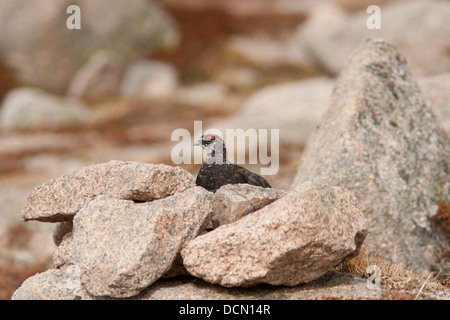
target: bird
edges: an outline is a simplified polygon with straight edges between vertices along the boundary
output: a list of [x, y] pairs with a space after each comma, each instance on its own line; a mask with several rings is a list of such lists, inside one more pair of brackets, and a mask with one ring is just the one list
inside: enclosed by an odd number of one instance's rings
[[215, 192], [222, 186], [230, 184], [248, 184], [267, 188], [271, 188], [271, 186], [267, 181], [267, 180], [257, 174], [252, 172], [241, 166], [230, 162], [227, 157], [227, 152], [225, 144], [223, 140], [219, 135], [211, 134], [203, 134], [201, 138], [195, 141], [194, 146], [201, 146], [206, 150], [207, 154], [206, 160], [202, 165], [196, 179], [196, 185], [202, 187], [211, 192]]

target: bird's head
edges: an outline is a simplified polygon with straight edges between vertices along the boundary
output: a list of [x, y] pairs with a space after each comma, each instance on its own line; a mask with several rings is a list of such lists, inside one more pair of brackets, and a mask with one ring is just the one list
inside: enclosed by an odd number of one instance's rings
[[220, 144], [223, 146], [224, 143], [222, 138], [220, 136], [213, 134], [205, 134], [201, 136], [201, 138], [196, 141], [195, 140], [194, 146], [201, 146], [206, 149], [216, 146]]
[[214, 134], [203, 134], [201, 138], [194, 142], [194, 146], [202, 146], [207, 152], [209, 158], [208, 161], [212, 161], [211, 157], [215, 157], [216, 161], [223, 162], [223, 161], [227, 162], [226, 157], [227, 153], [223, 139], [219, 136]]

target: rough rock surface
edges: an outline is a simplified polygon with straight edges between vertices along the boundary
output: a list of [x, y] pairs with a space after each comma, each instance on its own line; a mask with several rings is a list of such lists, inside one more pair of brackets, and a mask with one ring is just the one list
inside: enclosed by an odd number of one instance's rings
[[[133, 0], [125, 2], [118, 0], [99, 0], [95, 1], [79, 0], [71, 2], [55, 0], [24, 0], [19, 2], [12, 0], [3, 0], [0, 5], [0, 29], [4, 32], [0, 33], [0, 53], [4, 57], [6, 64], [16, 71], [16, 76], [21, 84], [40, 86], [47, 90], [60, 93], [64, 92], [77, 71], [81, 67], [100, 49], [105, 49], [120, 53], [125, 61], [131, 61], [161, 47], [172, 47], [178, 42], [178, 33], [174, 26], [173, 21], [161, 5], [155, 1], [143, 0]], [[81, 11], [81, 29], [69, 29], [66, 24], [74, 12], [67, 14], [68, 5], [78, 5]]]
[[[139, 295], [129, 298], [135, 300], [222, 300], [245, 299], [268, 300], [292, 300], [315, 299], [376, 299], [381, 295], [381, 291], [367, 288], [367, 280], [353, 275], [344, 273], [329, 272], [320, 278], [307, 284], [303, 284], [293, 287], [275, 287], [263, 284], [248, 288], [225, 288], [221, 286], [208, 283], [194, 277], [183, 277], [171, 279], [163, 279], [158, 281]], [[27, 279], [13, 295], [12, 300], [51, 300], [55, 299], [74, 300], [78, 299], [87, 300], [97, 299], [77, 284], [76, 272], [57, 269], [52, 269]]]
[[209, 192], [198, 186], [172, 196], [146, 203], [136, 203], [132, 201], [116, 199], [103, 195], [97, 197], [79, 211], [74, 218], [72, 233], [65, 237], [55, 253], [54, 262], [57, 267], [73, 265], [80, 267], [81, 284], [92, 294], [96, 296], [128, 297], [135, 295], [158, 279], [169, 270], [184, 244], [199, 233], [206, 220], [211, 218], [212, 210]]
[[329, 187], [325, 185], [305, 184], [273, 203], [233, 223], [225, 225], [191, 240], [181, 252], [186, 269], [193, 275], [212, 283], [218, 283], [226, 287], [254, 285], [258, 283], [280, 284], [292, 286], [319, 278], [334, 266], [358, 253], [366, 234], [365, 220], [352, 193], [340, 187]]
[[36, 274], [24, 281], [18, 289], [14, 293], [11, 300], [73, 300], [80, 299], [82, 296], [85, 300], [88, 296], [88, 294], [80, 285], [80, 284], [76, 269], [70, 270], [54, 269], [50, 269], [44, 272]]
[[[212, 218], [206, 222], [199, 234], [203, 234], [212, 230], [222, 225], [234, 222], [251, 213], [256, 211], [286, 195], [285, 191], [272, 188], [266, 188], [245, 184], [236, 184], [234, 185], [225, 185], [215, 192], [211, 197], [213, 211]], [[184, 268], [182, 257], [178, 256], [171, 268], [163, 277], [167, 278], [183, 275], [189, 275], [188, 271]]]
[[149, 201], [166, 197], [195, 186], [194, 179], [191, 174], [181, 168], [164, 165], [157, 165], [134, 162], [110, 161], [109, 162], [85, 167], [69, 175], [63, 176], [49, 181], [36, 188], [28, 198], [22, 212], [22, 220], [37, 220], [47, 222], [56, 222], [70, 220], [78, 210], [98, 195], [106, 195], [121, 199], [140, 201]]
[[353, 56], [347, 68], [339, 78], [328, 109], [319, 127], [309, 141], [301, 162], [293, 188], [307, 181], [341, 186], [353, 191], [368, 219], [369, 235], [366, 241], [370, 250], [386, 258], [416, 267], [424, 267], [429, 263], [424, 256], [431, 247], [439, 248], [430, 226], [430, 216], [436, 213], [438, 201], [448, 201], [450, 197], [450, 163], [450, 142], [444, 131], [439, 126], [437, 120], [408, 69], [404, 56], [392, 45], [381, 39], [372, 39], [367, 41]]
[[234, 185], [227, 185], [223, 186], [216, 191], [214, 195], [213, 206], [214, 215], [213, 216], [213, 224], [215, 227], [234, 222], [251, 213], [260, 209], [286, 195], [285, 191], [272, 188], [266, 188], [245, 184], [238, 184]]
[[360, 277], [344, 273], [339, 273], [330, 271], [318, 279], [305, 284], [300, 284], [292, 287], [280, 286], [273, 286], [265, 284], [261, 284], [251, 287], [241, 288], [243, 287], [227, 288], [205, 282], [200, 279], [186, 277], [159, 281], [136, 297], [136, 299], [145, 300], [163, 300], [172, 299], [195, 300], [240, 300], [244, 299], [253, 300], [294, 300], [335, 299], [375, 299], [379, 297], [382, 291], [378, 290], [369, 289], [367, 285], [367, 280]]

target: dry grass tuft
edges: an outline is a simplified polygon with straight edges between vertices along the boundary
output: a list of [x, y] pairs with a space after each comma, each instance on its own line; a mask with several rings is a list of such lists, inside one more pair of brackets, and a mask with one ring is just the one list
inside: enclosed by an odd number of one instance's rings
[[440, 203], [437, 211], [436, 215], [432, 216], [430, 221], [432, 227], [437, 235], [440, 242], [441, 248], [439, 259], [434, 267], [438, 274], [437, 278], [440, 283], [445, 287], [450, 288], [450, 202], [445, 203]]
[[386, 291], [381, 295], [381, 299], [418, 299], [422, 293], [435, 291], [444, 289], [443, 283], [437, 280], [439, 275], [435, 276], [430, 272], [426, 271], [416, 271], [405, 268], [403, 265], [391, 262], [375, 254], [368, 252], [367, 248], [363, 243], [359, 255], [337, 266], [337, 271], [349, 273], [364, 277], [371, 276], [366, 271], [370, 265], [375, 265], [380, 269], [381, 275], [381, 287]]

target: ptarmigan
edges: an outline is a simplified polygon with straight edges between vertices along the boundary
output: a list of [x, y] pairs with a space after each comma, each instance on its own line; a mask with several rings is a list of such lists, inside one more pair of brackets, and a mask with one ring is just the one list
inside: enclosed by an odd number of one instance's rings
[[271, 189], [271, 185], [262, 177], [236, 164], [231, 163], [227, 158], [227, 153], [225, 144], [220, 136], [212, 134], [206, 134], [201, 136], [201, 138], [194, 143], [194, 146], [201, 146], [207, 151], [207, 157], [205, 161], [202, 165], [196, 179], [196, 184], [212, 192], [217, 191], [221, 186], [229, 184], [237, 184], [244, 183]]

